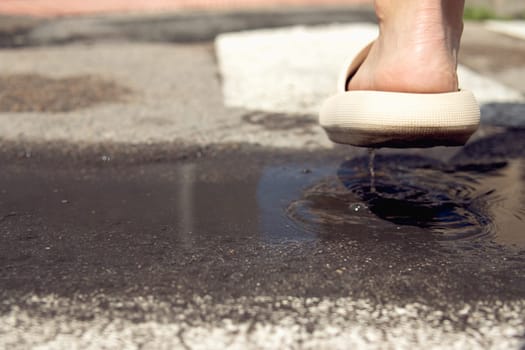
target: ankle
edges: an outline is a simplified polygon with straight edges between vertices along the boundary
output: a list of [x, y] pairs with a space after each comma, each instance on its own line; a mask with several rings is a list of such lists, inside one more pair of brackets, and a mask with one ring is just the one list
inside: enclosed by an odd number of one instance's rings
[[372, 47], [366, 59], [348, 85], [348, 90], [373, 90], [424, 93], [436, 93], [457, 91], [458, 87], [457, 76], [457, 58], [463, 25], [462, 21], [463, 5], [463, 0], [376, 0], [375, 5], [380, 27], [380, 35]]
[[438, 41], [446, 43], [450, 50], [458, 50], [463, 28], [463, 14], [464, 0], [375, 0], [375, 10], [379, 22], [380, 36], [386, 39], [396, 39], [389, 42], [398, 44], [418, 44], [428, 42]]

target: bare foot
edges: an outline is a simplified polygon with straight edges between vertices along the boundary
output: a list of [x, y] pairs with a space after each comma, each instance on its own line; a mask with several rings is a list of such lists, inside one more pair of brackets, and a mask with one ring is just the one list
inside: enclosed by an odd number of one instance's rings
[[462, 18], [463, 14], [464, 0], [375, 0], [375, 7], [379, 22], [380, 34], [377, 40], [373, 45], [368, 56], [348, 85], [348, 90], [370, 90], [419, 93], [429, 93], [452, 92], [458, 90], [457, 71], [457, 58], [463, 26]]

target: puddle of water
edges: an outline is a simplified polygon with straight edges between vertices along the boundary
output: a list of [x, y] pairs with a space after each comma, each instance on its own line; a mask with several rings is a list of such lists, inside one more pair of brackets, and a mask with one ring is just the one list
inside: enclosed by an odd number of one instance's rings
[[483, 298], [493, 295], [509, 298], [525, 297], [525, 278], [521, 272], [525, 263], [525, 167], [523, 157], [489, 159], [483, 163], [469, 162], [460, 157], [442, 161], [419, 155], [397, 154], [384, 155], [380, 152], [375, 159], [375, 181], [370, 182], [369, 156], [353, 157], [343, 163], [340, 156], [327, 157], [304, 154], [293, 157], [259, 154], [217, 156], [194, 161], [115, 165], [116, 154], [98, 164], [38, 164], [31, 158], [5, 163], [0, 178], [0, 272], [4, 289], [0, 292], [36, 290], [62, 294], [105, 290], [110, 292], [170, 294], [175, 290], [188, 294], [231, 296], [256, 295], [315, 295], [350, 296], [411, 300], [419, 298], [439, 302], [440, 298]]
[[387, 231], [406, 233], [408, 227], [421, 228], [415, 231], [419, 236], [427, 236], [440, 241], [486, 239], [510, 247], [525, 249], [525, 183], [522, 179], [525, 175], [522, 159], [494, 163], [472, 168], [468, 171], [455, 171], [454, 167], [422, 156], [392, 155], [376, 157], [375, 174], [370, 172], [371, 157], [356, 158], [341, 164], [335, 177], [325, 179], [305, 190], [302, 199], [294, 202], [288, 207], [289, 216], [308, 230], [316, 230], [319, 224], [332, 227], [354, 225], [367, 225], [371, 228], [383, 227]]

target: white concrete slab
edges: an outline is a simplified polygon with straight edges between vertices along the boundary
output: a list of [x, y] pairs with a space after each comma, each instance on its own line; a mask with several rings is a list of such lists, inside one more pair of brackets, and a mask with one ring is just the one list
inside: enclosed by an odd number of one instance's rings
[[[499, 21], [494, 20], [490, 20], [485, 23], [486, 28], [490, 30], [508, 35], [515, 37], [519, 39], [525, 39], [525, 20]], [[525, 42], [522, 44], [525, 45]]]
[[356, 53], [371, 40], [377, 36], [377, 27], [371, 24], [360, 24], [356, 25], [335, 25], [319, 27], [293, 27], [278, 29], [261, 30], [219, 35], [216, 42], [216, 48], [223, 80], [224, 98], [227, 105], [259, 110], [295, 113], [315, 113], [321, 101], [333, 91], [338, 74], [345, 61]]
[[[216, 46], [223, 83], [225, 105], [258, 110], [304, 114], [316, 114], [323, 99], [332, 94], [341, 68], [365, 45], [377, 36], [377, 27], [369, 23], [352, 24], [311, 27], [294, 27], [223, 34], [216, 39]], [[519, 92], [464, 67], [459, 67], [458, 72], [461, 86], [474, 92], [480, 103], [502, 103], [523, 101], [523, 97]]]

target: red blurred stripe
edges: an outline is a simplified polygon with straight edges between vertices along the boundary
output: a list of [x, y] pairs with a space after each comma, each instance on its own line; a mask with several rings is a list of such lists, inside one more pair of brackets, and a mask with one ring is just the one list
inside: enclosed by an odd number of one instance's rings
[[309, 5], [362, 4], [371, 3], [373, 0], [0, 0], [0, 14], [42, 16], [53, 16], [76, 15], [97, 13], [120, 12], [133, 12], [179, 10], [199, 9], [204, 10], [209, 9], [248, 8], [267, 7], [289, 5]]

